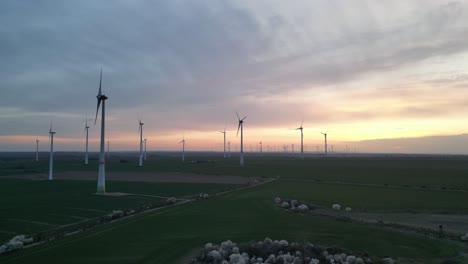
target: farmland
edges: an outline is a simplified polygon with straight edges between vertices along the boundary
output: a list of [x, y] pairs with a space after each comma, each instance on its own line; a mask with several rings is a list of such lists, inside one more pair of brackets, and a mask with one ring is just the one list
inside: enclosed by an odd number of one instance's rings
[[[335, 246], [355, 252], [365, 252], [377, 259], [388, 255], [398, 259], [403, 263], [441, 263], [446, 260], [464, 263], [459, 254], [467, 246], [452, 240], [355, 221], [342, 221], [328, 217], [311, 214], [298, 214], [277, 207], [272, 203], [275, 197], [305, 200], [322, 208], [329, 208], [334, 203], [351, 206], [356, 213], [395, 213], [455, 215], [468, 215], [468, 192], [464, 190], [468, 185], [468, 177], [462, 176], [468, 168], [462, 159], [373, 159], [310, 159], [302, 160], [273, 157], [247, 159], [245, 169], [237, 168], [237, 160], [182, 164], [178, 159], [165, 157], [147, 163], [143, 168], [136, 167], [134, 163], [110, 163], [109, 172], [126, 171], [136, 173], [149, 173], [180, 172], [193, 174], [228, 175], [267, 177], [277, 179], [272, 182], [225, 194], [206, 200], [201, 200], [143, 213], [108, 224], [98, 226], [78, 234], [19, 251], [2, 257], [6, 263], [48, 262], [52, 260], [71, 263], [186, 263], [192, 253], [207, 242], [219, 242], [229, 239], [237, 241], [261, 240], [265, 238], [305, 241], [327, 246]], [[95, 215], [86, 211], [82, 213], [69, 207], [107, 211], [122, 208], [129, 208], [152, 198], [145, 196], [100, 197], [93, 194], [95, 181], [33, 181], [13, 179], [7, 175], [29, 174], [33, 169], [40, 175], [42, 165], [29, 162], [8, 161], [1, 166], [9, 166], [9, 173], [2, 171], [2, 199], [16, 206], [8, 206], [2, 202], [2, 221], [8, 218], [23, 219], [30, 213], [36, 221], [60, 225], [67, 222], [59, 217], [55, 218], [55, 214], [90, 217]], [[181, 197], [202, 192], [218, 192], [233, 186], [220, 184], [112, 182], [108, 183], [108, 189], [113, 191], [161, 196], [174, 196]], [[74, 160], [63, 160], [60, 171], [88, 171], [87, 167]], [[38, 231], [36, 226], [25, 223], [19, 228], [25, 233]], [[53, 200], [58, 202], [56, 206], [44, 206]], [[29, 213], [18, 208], [28, 208]], [[17, 196], [24, 190], [25, 196]], [[43, 200], [39, 199], [42, 195], [48, 196]], [[22, 173], [15, 168], [22, 167]], [[32, 201], [35, 206], [27, 206]]]

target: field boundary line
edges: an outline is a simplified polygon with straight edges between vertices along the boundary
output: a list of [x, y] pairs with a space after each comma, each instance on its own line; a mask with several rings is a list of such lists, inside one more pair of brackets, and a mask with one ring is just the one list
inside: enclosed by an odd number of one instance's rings
[[468, 190], [460, 189], [444, 189], [432, 187], [426, 187], [410, 186], [388, 185], [390, 184], [384, 185], [386, 184], [358, 183], [349, 182], [331, 181], [317, 180], [295, 179], [277, 179], [280, 181], [286, 181], [307, 182], [312, 182], [320, 184], [321, 183], [328, 184], [349, 185], [359, 186], [370, 187], [378, 187], [391, 188], [410, 189], [427, 190], [434, 191], [455, 192], [468, 192]]

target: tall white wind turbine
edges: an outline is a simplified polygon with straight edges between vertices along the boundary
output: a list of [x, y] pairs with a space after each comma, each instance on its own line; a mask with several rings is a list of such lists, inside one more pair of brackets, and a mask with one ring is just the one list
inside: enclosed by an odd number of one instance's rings
[[237, 136], [239, 133], [239, 128], [241, 133], [240, 144], [240, 166], [243, 167], [244, 167], [244, 159], [243, 142], [243, 123], [245, 119], [247, 116], [241, 119], [238, 114], [236, 111], [236, 114], [238, 118], [238, 125]]
[[301, 159], [304, 159], [304, 154], [303, 139], [303, 120], [300, 126], [301, 127], [296, 128], [296, 130], [300, 130], [301, 132]]
[[88, 134], [89, 127], [87, 122], [88, 120], [87, 116], [86, 118], [85, 129], [86, 133], [86, 137], [85, 154], [85, 159], [84, 164], [87, 165], [88, 165], [88, 136], [89, 132]]
[[186, 161], [185, 160], [185, 141], [186, 141], [184, 137], [183, 138], [179, 143], [179, 144], [182, 143], [182, 162]]
[[139, 122], [139, 126], [140, 140], [140, 145], [139, 162], [139, 166], [142, 167], [143, 165], [143, 133], [143, 126], [144, 124], [140, 118]]
[[37, 158], [39, 157], [38, 150], [39, 141], [37, 137], [36, 139], [36, 154], [35, 161], [36, 161], [40, 160]]
[[101, 90], [102, 80], [102, 68], [101, 68], [99, 88], [97, 98], [97, 107], [95, 121], [96, 125], [97, 117], [98, 113], [101, 102], [102, 102], [101, 121], [101, 132], [100, 145], [99, 166], [99, 170], [97, 186], [97, 193], [105, 193], [105, 152], [104, 154], [105, 148], [105, 102], [108, 98], [107, 96], [102, 94]]
[[225, 127], [224, 131], [220, 131], [221, 134], [222, 132], [224, 137], [223, 150], [223, 154], [224, 152], [223, 157], [225, 158], [227, 157], [226, 152], [226, 129]]
[[50, 144], [51, 142], [50, 149], [50, 154], [49, 171], [49, 180], [53, 180], [53, 142], [54, 134], [57, 132], [52, 131], [52, 123], [51, 121], [49, 133], [50, 139]]
[[323, 133], [323, 132], [320, 133], [324, 135], [325, 143], [325, 157], [327, 157], [328, 153], [327, 138], [327, 132]]

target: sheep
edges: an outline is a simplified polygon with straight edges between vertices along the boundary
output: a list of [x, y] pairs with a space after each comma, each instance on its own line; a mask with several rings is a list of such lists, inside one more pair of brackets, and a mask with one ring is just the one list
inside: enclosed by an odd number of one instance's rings
[[394, 262], [392, 258], [388, 257], [385, 258], [381, 260], [384, 262], [382, 263], [387, 264], [394, 264]]
[[352, 208], [351, 207], [347, 207], [346, 206], [345, 211], [350, 212], [352, 211]]
[[361, 258], [356, 258], [355, 264], [365, 264], [364, 260]]
[[305, 212], [303, 211], [308, 211], [309, 209], [307, 205], [303, 204], [299, 205], [298, 208], [297, 206], [298, 210]]
[[340, 210], [341, 208], [342, 207], [338, 204], [333, 204], [332, 207], [332, 209], [336, 210]]
[[205, 245], [205, 249], [208, 250], [212, 250], [213, 248], [213, 244], [211, 243], [206, 243]]
[[281, 205], [282, 208], [289, 208], [289, 206], [290, 206], [288, 202], [284, 201]]
[[276, 204], [280, 204], [281, 203], [281, 199], [278, 197], [277, 196], [274, 200], [274, 201]]

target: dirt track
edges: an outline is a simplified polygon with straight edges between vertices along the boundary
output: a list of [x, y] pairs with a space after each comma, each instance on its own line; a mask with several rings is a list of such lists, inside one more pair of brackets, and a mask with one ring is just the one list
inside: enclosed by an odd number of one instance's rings
[[[264, 181], [265, 179], [257, 177], [226, 176], [221, 176], [185, 173], [170, 172], [164, 173], [145, 173], [123, 172], [106, 172], [106, 180], [113, 181], [124, 181], [147, 182], [168, 182], [191, 183], [211, 183], [234, 184], [240, 184], [259, 183]], [[63, 172], [63, 173], [54, 173], [54, 179], [63, 180], [97, 180], [97, 172]], [[28, 175], [17, 175], [11, 176], [16, 178], [36, 180], [46, 180], [49, 176], [45, 174], [32, 174]]]

